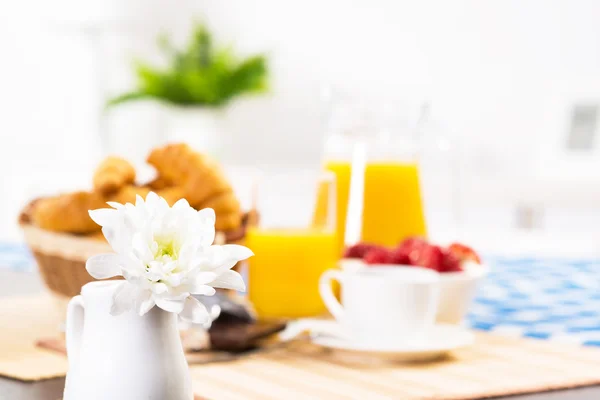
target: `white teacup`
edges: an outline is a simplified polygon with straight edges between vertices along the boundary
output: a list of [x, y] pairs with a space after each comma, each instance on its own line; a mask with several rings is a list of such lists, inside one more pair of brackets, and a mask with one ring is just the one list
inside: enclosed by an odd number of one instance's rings
[[[417, 267], [400, 267], [373, 266], [355, 271], [326, 270], [321, 276], [319, 286], [321, 296], [327, 308], [340, 324], [348, 339], [361, 343], [383, 346], [388, 346], [412, 340], [426, 333], [435, 324], [439, 293], [439, 274], [431, 270]], [[331, 280], [340, 281], [342, 304], [338, 302], [331, 289]]]

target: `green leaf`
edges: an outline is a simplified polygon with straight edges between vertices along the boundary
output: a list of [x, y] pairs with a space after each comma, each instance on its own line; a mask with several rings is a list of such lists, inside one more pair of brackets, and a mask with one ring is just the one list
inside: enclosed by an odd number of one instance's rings
[[130, 93], [125, 93], [110, 99], [107, 103], [107, 107], [110, 107], [124, 103], [137, 100], [144, 99], [152, 97], [146, 93], [140, 92], [128, 92]]
[[248, 59], [239, 65], [237, 67], [232, 73], [228, 82], [229, 95], [233, 96], [247, 92], [264, 92], [267, 88], [267, 67], [265, 58], [262, 56], [256, 56]]
[[181, 51], [173, 47], [168, 37], [162, 35], [157, 39], [159, 47], [169, 59], [168, 67], [160, 69], [138, 61], [134, 66], [138, 82], [137, 89], [108, 101], [108, 105], [114, 105], [143, 98], [150, 97], [182, 106], [199, 105], [218, 107], [226, 104], [239, 95], [263, 93], [268, 89], [268, 70], [265, 56], [254, 56], [238, 62], [231, 49], [215, 47], [212, 36], [203, 24], [196, 24], [188, 43]]

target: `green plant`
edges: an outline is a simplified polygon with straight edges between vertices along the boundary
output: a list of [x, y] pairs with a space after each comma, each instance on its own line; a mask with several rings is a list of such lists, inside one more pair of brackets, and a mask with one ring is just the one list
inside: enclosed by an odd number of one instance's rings
[[135, 62], [135, 70], [138, 81], [138, 88], [109, 100], [108, 105], [110, 106], [145, 98], [152, 98], [181, 106], [196, 106], [219, 107], [225, 105], [235, 97], [243, 94], [262, 93], [268, 89], [268, 72], [266, 58], [262, 55], [256, 55], [240, 61], [233, 54], [230, 48], [218, 48], [214, 45], [212, 36], [203, 24], [197, 24], [187, 45], [182, 51], [174, 48], [166, 36], [159, 37], [158, 44], [169, 60], [169, 65], [165, 68], [158, 68], [139, 61]]

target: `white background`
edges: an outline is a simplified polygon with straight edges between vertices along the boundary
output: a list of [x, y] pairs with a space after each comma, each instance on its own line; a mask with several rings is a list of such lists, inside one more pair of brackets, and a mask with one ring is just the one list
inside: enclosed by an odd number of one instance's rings
[[[561, 171], [554, 156], [564, 141], [569, 103], [600, 98], [600, 1], [521, 0], [455, 1], [333, 0], [278, 1], [274, 0], [137, 1], [25, 1], [0, 3], [0, 137], [0, 184], [3, 189], [1, 223], [8, 236], [14, 237], [14, 216], [25, 199], [45, 192], [87, 185], [93, 166], [102, 155], [97, 127], [104, 97], [130, 87], [132, 80], [130, 62], [134, 56], [155, 59], [154, 38], [161, 31], [171, 32], [179, 41], [185, 37], [193, 17], [207, 21], [222, 42], [234, 44], [241, 53], [264, 51], [270, 56], [273, 81], [270, 96], [239, 101], [230, 110], [229, 146], [224, 162], [239, 165], [271, 165], [294, 168], [318, 165], [324, 130], [322, 120], [324, 109], [319, 97], [323, 85], [332, 83], [350, 90], [399, 97], [412, 106], [427, 100], [461, 152], [465, 167], [467, 200], [473, 199], [464, 223], [478, 223], [490, 230], [510, 228], [515, 196], [483, 196], [479, 192], [499, 186], [499, 193], [515, 193], [529, 182], [511, 184], [532, 171], [550, 171], [548, 180]], [[589, 232], [596, 230], [597, 213], [590, 205], [577, 203], [599, 181], [592, 172], [590, 180], [579, 182], [576, 171], [560, 178], [577, 189], [571, 197], [555, 186], [535, 201], [552, 200], [552, 192], [567, 198], [545, 223], [547, 229]], [[111, 112], [105, 120], [111, 137], [111, 150], [126, 153], [152, 142], [155, 113], [136, 105]], [[95, 42], [89, 36], [97, 29], [102, 29]]]

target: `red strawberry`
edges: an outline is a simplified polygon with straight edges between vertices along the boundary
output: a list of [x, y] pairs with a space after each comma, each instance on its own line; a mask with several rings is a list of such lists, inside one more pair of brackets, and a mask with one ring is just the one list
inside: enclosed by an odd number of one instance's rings
[[399, 249], [410, 249], [414, 248], [421, 247], [428, 242], [424, 239], [419, 237], [410, 237], [405, 239], [396, 247]]
[[410, 257], [409, 259], [410, 249], [398, 248], [393, 250], [392, 251], [390, 256], [392, 264], [396, 264], [409, 265], [410, 263]]
[[396, 251], [399, 253], [398, 258], [401, 259], [405, 259], [404, 254], [409, 258], [407, 264], [417, 265], [418, 259], [422, 248], [423, 248], [429, 245], [424, 239], [417, 237], [412, 237], [404, 240], [397, 246]]
[[358, 243], [345, 249], [343, 257], [346, 258], [362, 258], [371, 250], [378, 247], [377, 245], [366, 243]]
[[459, 272], [463, 271], [461, 264], [461, 260], [448, 249], [443, 249], [443, 259], [442, 270], [439, 272]]
[[384, 248], [374, 248], [365, 255], [363, 259], [365, 263], [370, 264], [387, 264], [391, 263], [391, 252]]
[[481, 260], [478, 254], [471, 248], [462, 244], [458, 243], [452, 243], [448, 248], [449, 252], [455, 255], [461, 262], [468, 261], [473, 261], [481, 265]]
[[425, 245], [418, 249], [412, 250], [409, 256], [412, 265], [425, 267], [439, 272], [443, 270], [444, 255], [441, 248], [439, 246], [431, 245]]

